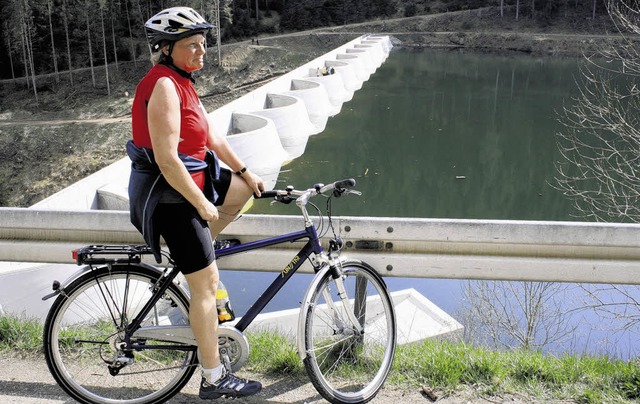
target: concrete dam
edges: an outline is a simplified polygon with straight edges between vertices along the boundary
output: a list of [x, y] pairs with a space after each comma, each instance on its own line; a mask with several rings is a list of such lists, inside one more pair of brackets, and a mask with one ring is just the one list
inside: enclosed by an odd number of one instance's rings
[[[367, 35], [355, 39], [303, 65], [211, 112], [216, 133], [226, 135], [228, 141], [248, 168], [263, 178], [267, 190], [273, 189], [282, 166], [303, 154], [309, 137], [323, 132], [330, 117], [338, 115], [344, 103], [352, 99], [353, 95], [387, 58], [393, 46], [388, 36]], [[126, 157], [32, 206], [37, 209], [94, 210], [129, 210], [127, 189], [131, 161]]]

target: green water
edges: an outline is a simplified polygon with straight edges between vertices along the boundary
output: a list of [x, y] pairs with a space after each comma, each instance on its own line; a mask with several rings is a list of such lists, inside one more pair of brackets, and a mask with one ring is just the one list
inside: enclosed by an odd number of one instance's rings
[[[558, 121], [558, 114], [577, 92], [578, 59], [539, 58], [528, 55], [491, 55], [454, 51], [420, 51], [395, 48], [390, 56], [336, 116], [330, 119], [324, 132], [311, 138], [303, 155], [283, 168], [279, 177], [279, 186], [293, 185], [299, 188], [347, 177], [355, 177], [363, 196], [334, 201], [334, 214], [361, 216], [543, 220], [578, 220], [570, 201], [552, 186], [556, 174], [554, 162], [560, 158], [555, 134], [563, 128]], [[590, 313], [580, 312], [571, 320], [577, 327], [572, 340], [564, 345], [547, 347], [558, 352], [601, 353], [631, 357], [639, 348], [634, 333], [618, 333]], [[448, 313], [455, 316], [464, 306], [460, 279], [384, 278], [391, 291], [414, 288]], [[255, 295], [273, 278], [273, 274], [223, 274], [241, 313]], [[296, 307], [309, 280], [308, 275], [302, 275], [289, 283], [270, 305], [268, 311]], [[270, 205], [265, 201], [257, 201], [248, 213], [297, 214], [296, 206]], [[567, 308], [582, 300], [579, 290], [574, 290], [578, 297], [566, 300]]]
[[[577, 59], [537, 58], [530, 55], [489, 55], [456, 51], [435, 51], [394, 49], [389, 57], [336, 116], [329, 119], [326, 131], [310, 138], [304, 155], [283, 167], [278, 182], [283, 187], [290, 184], [303, 189], [315, 183], [354, 177], [363, 196], [340, 204], [338, 215], [405, 217], [549, 220], [576, 220], [570, 201], [552, 186], [555, 175], [554, 161], [559, 159], [555, 135], [562, 127], [557, 121], [558, 113], [576, 92]], [[260, 201], [251, 209], [251, 213], [273, 213], [296, 214], [295, 208], [282, 206], [270, 207]]]

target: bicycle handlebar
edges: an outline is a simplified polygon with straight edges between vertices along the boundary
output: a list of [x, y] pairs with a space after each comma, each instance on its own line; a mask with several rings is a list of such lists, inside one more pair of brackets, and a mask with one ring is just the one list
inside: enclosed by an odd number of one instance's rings
[[349, 178], [350, 179], [345, 179], [337, 181], [333, 183], [335, 189], [342, 190], [348, 189], [346, 188], [348, 187], [352, 187], [356, 185], [356, 183], [355, 179]]
[[320, 194], [324, 194], [332, 192], [334, 197], [339, 197], [351, 187], [356, 185], [355, 179], [351, 178], [347, 179], [339, 180], [327, 185], [321, 184], [315, 184], [312, 188], [305, 190], [297, 190], [292, 187], [294, 186], [288, 186], [283, 190], [272, 190], [262, 192], [260, 197], [257, 197], [254, 193], [254, 198], [258, 199], [273, 198], [277, 201], [287, 204], [294, 200], [301, 199], [305, 202], [311, 197]]
[[278, 191], [274, 190], [269, 190], [271, 191], [265, 191], [261, 192], [261, 196], [259, 197], [254, 194], [254, 198], [257, 199], [262, 199], [275, 197], [278, 195]]

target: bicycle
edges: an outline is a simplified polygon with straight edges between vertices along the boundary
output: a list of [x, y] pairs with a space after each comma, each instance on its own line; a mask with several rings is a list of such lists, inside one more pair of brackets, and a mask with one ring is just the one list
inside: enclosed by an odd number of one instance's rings
[[[163, 252], [169, 263], [164, 269], [145, 263], [143, 258], [151, 253], [148, 246], [122, 246], [94, 245], [75, 250], [73, 256], [79, 265], [86, 265], [62, 284], [54, 281], [53, 292], [42, 299], [56, 297], [46, 319], [43, 338], [46, 362], [55, 380], [74, 399], [83, 403], [124, 403], [135, 404], [164, 402], [178, 393], [190, 379], [198, 364], [197, 347], [188, 321], [189, 293], [177, 276], [179, 272], [167, 252]], [[215, 251], [218, 258], [288, 242], [307, 239], [306, 243], [235, 325], [220, 324], [219, 329], [219, 348], [222, 360], [227, 368], [236, 371], [243, 366], [249, 356], [249, 343], [243, 332], [306, 260], [311, 261], [315, 274], [303, 299], [297, 327], [297, 349], [311, 382], [320, 394], [331, 403], [365, 403], [373, 399], [383, 385], [391, 368], [396, 346], [396, 319], [393, 305], [384, 281], [372, 267], [362, 261], [341, 257], [342, 241], [336, 232], [331, 219], [331, 199], [346, 194], [361, 194], [352, 189], [356, 181], [349, 179], [326, 185], [318, 184], [307, 190], [296, 190], [290, 186], [283, 190], [267, 191], [261, 197], [287, 204], [295, 201], [304, 218], [304, 230], [226, 247]], [[327, 197], [328, 224], [325, 229], [322, 211], [309, 200], [317, 194]], [[318, 229], [333, 232], [327, 252], [321, 245]], [[307, 210], [307, 203], [319, 212], [320, 223], [317, 229]]]

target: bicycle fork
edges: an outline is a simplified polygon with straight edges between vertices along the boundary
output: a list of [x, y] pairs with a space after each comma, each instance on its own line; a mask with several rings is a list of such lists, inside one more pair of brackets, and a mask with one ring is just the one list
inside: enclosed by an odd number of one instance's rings
[[[364, 308], [366, 296], [363, 292], [363, 288], [358, 288], [357, 295], [350, 299], [346, 291], [343, 280], [343, 264], [346, 260], [339, 257], [331, 256], [331, 254], [323, 254], [315, 257], [315, 259], [321, 266], [307, 290], [304, 297], [301, 312], [299, 317], [297, 334], [298, 354], [303, 361], [308, 353], [305, 346], [304, 336], [305, 334], [305, 319], [309, 311], [314, 309], [311, 302], [313, 293], [320, 285], [328, 272], [331, 277], [336, 287], [336, 295], [340, 298], [340, 302], [335, 302], [331, 292], [328, 287], [323, 289], [322, 293], [337, 333], [346, 337], [355, 335], [360, 337], [364, 332]], [[349, 324], [345, 324], [343, 316], [339, 314], [346, 311], [347, 319]], [[342, 305], [342, 311], [337, 305]]]

